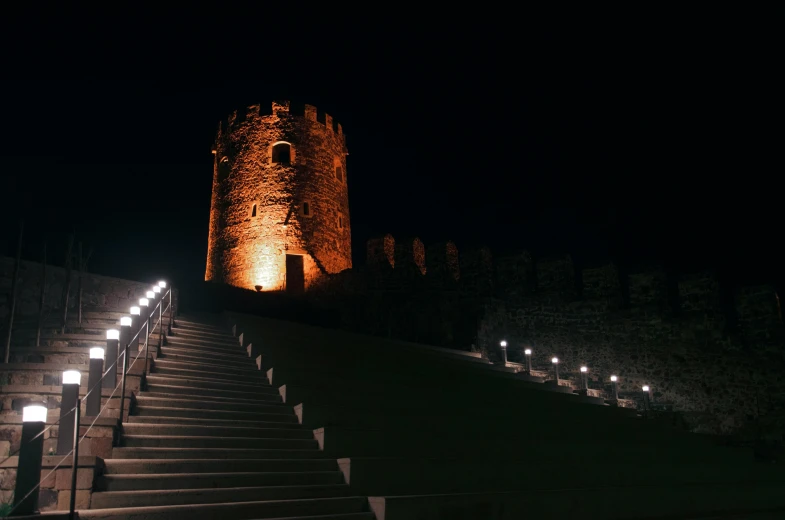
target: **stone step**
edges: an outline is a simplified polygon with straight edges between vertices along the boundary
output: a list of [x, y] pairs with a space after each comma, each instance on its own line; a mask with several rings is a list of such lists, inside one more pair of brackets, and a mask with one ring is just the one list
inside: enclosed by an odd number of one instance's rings
[[251, 392], [222, 389], [214, 389], [207, 387], [201, 387], [197, 384], [183, 384], [177, 380], [172, 378], [165, 379], [160, 377], [154, 377], [148, 376], [147, 381], [147, 390], [151, 392], [174, 394], [201, 398], [210, 396], [214, 397], [237, 398], [248, 400], [259, 400], [269, 402], [283, 402], [280, 395], [258, 391]]
[[105, 474], [110, 475], [120, 474], [127, 475], [147, 474], [196, 473], [281, 472], [323, 472], [338, 471], [338, 466], [336, 460], [323, 458], [309, 459], [277, 459], [219, 459], [215, 460], [205, 459], [160, 459], [150, 460], [134, 459], [122, 460], [112, 459], [104, 461], [105, 465]]
[[[233, 419], [218, 419], [205, 413], [202, 417], [184, 417], [137, 415], [129, 417], [127, 423], [156, 424], [171, 424], [194, 425], [253, 428], [291, 428], [300, 427], [295, 417], [283, 416], [281, 417], [292, 420], [283, 420], [279, 422], [269, 421], [249, 421]], [[161, 409], [162, 412], [169, 409]], [[134, 411], [138, 413], [138, 409]]]
[[254, 367], [256, 363], [249, 360], [248, 356], [243, 351], [235, 352], [216, 352], [208, 350], [193, 349], [186, 346], [164, 345], [161, 349], [161, 353], [166, 357], [172, 355], [188, 356], [202, 362], [211, 362], [215, 361], [230, 364], [241, 364], [245, 366], [252, 362]]
[[91, 503], [92, 508], [110, 508], [169, 505], [206, 504], [252, 501], [350, 496], [350, 487], [345, 484], [327, 484], [322, 485], [276, 486], [185, 490], [181, 489], [173, 490], [154, 490], [132, 491], [100, 492], [92, 494]]
[[162, 490], [227, 488], [249, 486], [321, 485], [328, 485], [345, 484], [343, 475], [339, 470], [334, 471], [312, 472], [245, 472], [223, 473], [178, 473], [150, 475], [105, 475], [97, 479], [96, 488], [100, 491]]
[[152, 372], [156, 374], [188, 379], [211, 381], [222, 381], [233, 382], [255, 386], [264, 385], [262, 386], [271, 387], [266, 377], [262, 372], [249, 370], [241, 372], [223, 372], [219, 370], [211, 370], [206, 366], [192, 368], [174, 367], [171, 365], [163, 363], [156, 363], [153, 368]]
[[305, 449], [252, 449], [230, 448], [173, 448], [167, 447], [161, 448], [147, 447], [126, 447], [122, 448], [113, 448], [112, 459], [194, 459], [198, 458], [207, 459], [312, 459], [323, 457], [319, 448]]
[[175, 316], [175, 328], [177, 329], [212, 332], [223, 335], [227, 334], [231, 335], [231, 331], [225, 327], [213, 324], [207, 324], [196, 321], [180, 316]]
[[296, 425], [280, 428], [234, 427], [218, 425], [157, 424], [141, 423], [127, 423], [122, 426], [125, 435], [200, 436], [247, 437], [290, 439], [313, 439], [313, 430], [304, 429]]
[[[166, 419], [204, 422], [208, 421], [225, 422], [229, 423], [246, 422], [250, 424], [272, 423], [279, 424], [299, 424], [296, 415], [289, 410], [282, 410], [278, 413], [258, 413], [220, 409], [178, 408], [162, 406], [143, 406], [137, 405], [134, 411], [134, 416], [128, 420], [142, 422], [157, 421]], [[221, 405], [216, 403], [216, 407]]]
[[316, 440], [310, 439], [290, 439], [250, 437], [230, 437], [190, 436], [156, 435], [123, 435], [121, 441], [121, 447], [158, 447], [187, 448], [191, 447], [218, 448], [267, 448], [272, 449], [276, 448], [289, 449], [312, 449], [318, 446]]
[[202, 331], [189, 330], [180, 328], [181, 329], [173, 329], [172, 333], [168, 337], [177, 339], [220, 344], [224, 344], [228, 346], [235, 347], [240, 347], [239, 338], [228, 334], [220, 334]]
[[228, 398], [217, 396], [200, 396], [196, 399], [183, 394], [174, 394], [162, 392], [143, 391], [135, 399], [140, 406], [150, 406], [197, 409], [208, 410], [219, 409], [232, 412], [275, 413], [293, 413], [293, 407], [281, 402], [267, 401], [261, 404], [257, 398], [248, 400], [235, 398]]
[[259, 371], [255, 364], [249, 361], [240, 365], [235, 366], [227, 365], [222, 365], [206, 360], [199, 360], [187, 361], [172, 359], [167, 356], [158, 358], [155, 364], [157, 368], [164, 368], [213, 372], [226, 375], [227, 374], [245, 376], [253, 375], [262, 377], [267, 380], [266, 376], [263, 372]]
[[244, 359], [248, 359], [247, 353], [243, 349], [231, 347], [227, 348], [180, 342], [168, 341], [165, 346], [173, 347], [185, 350], [187, 354], [206, 357], [217, 357], [219, 358], [226, 357], [236, 362], [237, 358]]
[[166, 341], [167, 345], [188, 347], [186, 348], [222, 353], [233, 353], [245, 356], [247, 356], [247, 351], [238, 344], [234, 345], [225, 344], [208, 341], [197, 340], [190, 338], [184, 338], [176, 336], [167, 336]]
[[239, 368], [249, 368], [253, 370], [258, 371], [256, 364], [246, 356], [229, 357], [220, 355], [214, 356], [205, 355], [201, 353], [197, 353], [184, 349], [166, 346], [161, 348], [161, 359], [187, 363], [194, 363], [209, 364], [216, 367]]

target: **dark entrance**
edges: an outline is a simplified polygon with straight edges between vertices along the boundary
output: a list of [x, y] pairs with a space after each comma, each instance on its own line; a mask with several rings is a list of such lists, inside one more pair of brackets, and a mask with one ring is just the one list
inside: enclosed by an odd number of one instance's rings
[[299, 255], [292, 255], [286, 254], [286, 291], [291, 294], [300, 294], [304, 292], [304, 271], [303, 256]]

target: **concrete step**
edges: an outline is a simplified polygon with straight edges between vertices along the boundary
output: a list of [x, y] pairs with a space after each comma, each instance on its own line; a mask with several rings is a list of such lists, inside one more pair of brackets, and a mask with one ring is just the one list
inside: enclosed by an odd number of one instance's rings
[[321, 472], [338, 471], [338, 466], [336, 460], [323, 458], [311, 459], [277, 459], [219, 459], [215, 460], [205, 459], [165, 459], [145, 460], [137, 459], [121, 460], [113, 459], [105, 461], [105, 474], [109, 475], [122, 474], [126, 475], [145, 474], [190, 473], [225, 473], [248, 472]]
[[175, 367], [165, 364], [156, 363], [153, 368], [153, 373], [175, 377], [197, 379], [201, 379], [219, 381], [232, 381], [243, 384], [256, 385], [262, 384], [268, 387], [270, 386], [266, 376], [261, 372], [248, 371], [231, 373], [217, 370], [210, 370], [206, 367], [189, 368]]
[[282, 402], [281, 397], [274, 394], [261, 391], [250, 392], [220, 389], [212, 389], [208, 387], [201, 387], [196, 384], [182, 384], [178, 381], [174, 379], [155, 378], [148, 375], [147, 382], [147, 390], [151, 392], [174, 394], [193, 397], [212, 397], [239, 398], [247, 400], [260, 400], [268, 402]]
[[323, 455], [317, 448], [307, 449], [252, 449], [230, 448], [172, 448], [168, 447], [160, 448], [131, 447], [113, 448], [112, 459], [200, 459], [312, 459], [319, 458]]
[[281, 413], [257, 413], [219, 409], [179, 408], [160, 406], [136, 406], [133, 416], [128, 419], [132, 422], [149, 422], [169, 419], [173, 421], [181, 420], [190, 421], [197, 421], [202, 424], [208, 421], [235, 423], [264, 424], [268, 423], [283, 424], [299, 424], [295, 414], [281, 409]]
[[213, 356], [202, 353], [198, 353], [185, 349], [167, 346], [161, 347], [161, 359], [164, 359], [177, 362], [207, 364], [217, 367], [238, 368], [242, 369], [249, 368], [258, 372], [258, 368], [254, 362], [244, 355], [233, 357], [218, 355]]
[[240, 347], [239, 337], [232, 336], [229, 334], [219, 334], [210, 332], [189, 330], [179, 328], [181, 329], [173, 329], [172, 334], [167, 337], [183, 340], [212, 343], [234, 347]]
[[277, 448], [288, 449], [315, 449], [318, 445], [316, 440], [302, 439], [269, 438], [251, 437], [221, 437], [199, 436], [147, 435], [122, 435], [121, 442], [121, 447], [143, 447], [200, 448], [264, 448], [273, 449]]
[[91, 508], [109, 508], [172, 505], [206, 504], [268, 500], [274, 500], [350, 496], [350, 487], [345, 484], [278, 486], [186, 490], [180, 489], [175, 490], [98, 492], [92, 495]]
[[184, 338], [176, 336], [168, 336], [166, 340], [167, 345], [178, 346], [185, 346], [190, 349], [196, 349], [224, 353], [236, 353], [242, 355], [247, 355], [247, 351], [238, 344], [232, 345], [208, 341], [204, 341], [190, 338]]
[[247, 352], [243, 349], [231, 347], [221, 347], [176, 341], [167, 341], [165, 346], [173, 347], [185, 350], [187, 354], [206, 357], [226, 357], [236, 361], [236, 358], [241, 358], [248, 359]]
[[293, 408], [281, 402], [265, 401], [262, 405], [257, 398], [249, 400], [234, 398], [227, 398], [213, 395], [191, 398], [187, 395], [162, 392], [143, 391], [136, 398], [137, 404], [141, 406], [152, 406], [209, 410], [218, 409], [234, 412], [265, 413], [293, 413]]
[[282, 416], [283, 418], [292, 420], [283, 420], [279, 422], [263, 421], [245, 421], [233, 419], [219, 419], [203, 414], [206, 417], [182, 417], [160, 416], [150, 416], [134, 415], [128, 418], [127, 423], [156, 424], [202, 425], [207, 426], [230, 427], [257, 428], [291, 428], [300, 427], [299, 423], [296, 422], [296, 418], [288, 416]]
[[246, 472], [224, 473], [178, 473], [150, 475], [105, 475], [97, 479], [96, 489], [100, 491], [161, 490], [227, 488], [250, 486], [323, 485], [345, 484], [343, 475], [339, 470], [334, 471], [312, 472]]
[[129, 435], [160, 435], [183, 436], [200, 436], [247, 437], [291, 439], [313, 439], [313, 430], [304, 429], [298, 425], [280, 428], [237, 427], [221, 425], [208, 426], [202, 425], [130, 423], [123, 424], [123, 433]]
[[180, 316], [175, 316], [175, 329], [198, 331], [204, 331], [211, 332], [222, 335], [226, 334], [231, 335], [231, 331], [227, 328], [219, 325], [203, 323]]
[[252, 375], [264, 377], [266, 381], [266, 376], [263, 372], [259, 371], [255, 364], [249, 361], [240, 365], [235, 366], [229, 365], [223, 365], [207, 360], [203, 360], [197, 361], [196, 359], [189, 361], [174, 359], [167, 357], [159, 357], [156, 362], [156, 368], [163, 368], [213, 372], [223, 374], [246, 376]]

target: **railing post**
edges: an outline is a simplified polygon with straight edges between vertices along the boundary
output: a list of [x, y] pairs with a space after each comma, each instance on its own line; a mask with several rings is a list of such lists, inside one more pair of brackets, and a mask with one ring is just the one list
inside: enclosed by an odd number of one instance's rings
[[151, 317], [152, 316], [148, 315], [147, 319], [145, 335], [145, 343], [144, 347], [145, 351], [145, 358], [144, 373], [146, 374], [148, 370], [148, 363], [149, 343], [150, 329]]
[[69, 509], [69, 520], [74, 520], [76, 497], [76, 490], [78, 466], [79, 444], [80, 422], [80, 413], [81, 399], [77, 399], [77, 403], [74, 424], [74, 434], [72, 455], [73, 459], [72, 462], [71, 491]]
[[159, 302], [159, 338], [158, 351], [160, 356], [160, 350], [163, 345], [164, 335], [163, 310], [163, 298], [161, 298]]
[[23, 408], [23, 421], [14, 497], [13, 511], [16, 516], [37, 514], [39, 490], [38, 483], [41, 476], [44, 437], [41, 433], [44, 431], [47, 413], [46, 407], [39, 405], [31, 405]]
[[119, 426], [122, 427], [124, 415], [124, 408], [126, 388], [126, 377], [128, 361], [129, 344], [125, 344], [123, 353], [122, 376], [120, 403]]
[[174, 310], [174, 309], [172, 301], [172, 292], [173, 290], [171, 286], [169, 289], [169, 313], [170, 311], [169, 319], [168, 334], [171, 335], [172, 333]]

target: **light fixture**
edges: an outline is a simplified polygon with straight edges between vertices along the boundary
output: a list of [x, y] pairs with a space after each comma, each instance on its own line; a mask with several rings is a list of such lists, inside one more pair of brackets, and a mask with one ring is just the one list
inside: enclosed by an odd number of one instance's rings
[[115, 329], [108, 329], [106, 332], [106, 339], [109, 340], [119, 340], [120, 334], [119, 330]]
[[502, 348], [506, 348], [507, 346], [507, 342], [504, 340], [503, 339], [500, 343], [500, 345]]
[[151, 291], [147, 291], [146, 293], [146, 297], [149, 299], [154, 299], [155, 297], [155, 292]]
[[648, 385], [644, 385], [642, 388], [643, 392], [649, 392], [650, 389]]
[[532, 354], [532, 350], [527, 348], [526, 350], [525, 348], [524, 354], [528, 356]]
[[130, 309], [130, 314], [133, 315], [140, 315], [140, 307], [138, 306], [132, 306]]
[[23, 416], [22, 420], [26, 423], [31, 422], [46, 422], [47, 416], [47, 408], [41, 405], [31, 405], [23, 407]]
[[76, 370], [68, 370], [63, 372], [62, 377], [62, 385], [71, 384], [79, 385], [81, 381], [81, 373]]
[[132, 324], [132, 318], [128, 316], [121, 317], [120, 324], [122, 326], [129, 326], [129, 328]]
[[618, 378], [616, 375], [614, 375], [610, 376], [611, 383], [612, 382], [617, 382]]
[[139, 303], [140, 306], [145, 306], [145, 307], [149, 305], [149, 301], [148, 298], [140, 298]]
[[158, 286], [162, 288], [166, 288], [167, 284], [165, 281], [159, 281], [158, 284]]
[[588, 368], [585, 366], [581, 366], [580, 368], [580, 372], [582, 373], [586, 373], [588, 372]]
[[556, 357], [553, 357], [551, 360], [551, 361], [553, 364], [557, 364], [559, 361], [560, 360]]
[[559, 371], [559, 361], [558, 357], [554, 356], [551, 360], [553, 368], [554, 374], [554, 381], [557, 386], [560, 384]]
[[99, 347], [94, 347], [89, 350], [90, 359], [104, 359], [104, 354], [105, 352], [103, 348]]
[[153, 286], [153, 292], [157, 294], [161, 292], [161, 287], [159, 286]]
[[612, 375], [611, 374], [610, 379], [612, 383], [612, 397], [614, 401], [615, 399], [617, 406], [618, 404], [619, 397], [618, 394], [618, 386], [617, 382], [618, 378], [616, 375]]

